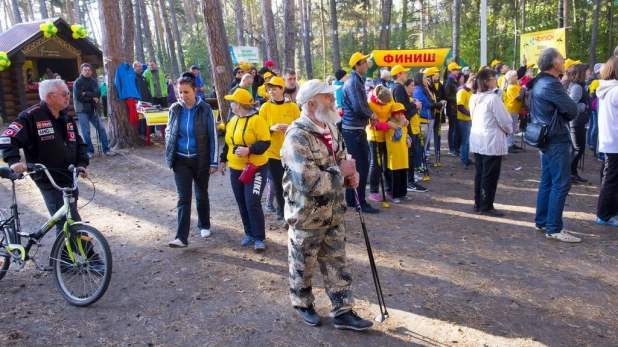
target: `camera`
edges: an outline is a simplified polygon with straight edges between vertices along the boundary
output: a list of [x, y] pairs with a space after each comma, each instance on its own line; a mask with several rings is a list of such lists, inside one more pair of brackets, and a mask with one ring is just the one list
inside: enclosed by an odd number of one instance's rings
[[234, 145], [233, 148], [233, 152], [234, 154], [239, 147], [238, 145]]

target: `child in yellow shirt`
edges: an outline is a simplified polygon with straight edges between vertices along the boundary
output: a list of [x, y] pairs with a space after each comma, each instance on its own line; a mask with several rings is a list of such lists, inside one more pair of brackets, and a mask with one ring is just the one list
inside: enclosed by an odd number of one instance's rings
[[[389, 128], [386, 123], [391, 116], [392, 94], [388, 88], [380, 84], [372, 91], [368, 100], [368, 104], [370, 109], [378, 118], [377, 122], [371, 122], [366, 128], [370, 152], [370, 165], [369, 176], [370, 190], [369, 199], [380, 202], [383, 201], [383, 196], [379, 194], [380, 178], [380, 172], [384, 172], [384, 188], [387, 192], [391, 190], [391, 176], [385, 165], [388, 150], [385, 144], [385, 130]], [[381, 170], [378, 164], [378, 152], [380, 155]]]
[[387, 167], [391, 170], [392, 182], [392, 203], [399, 203], [403, 200], [406, 201], [411, 200], [407, 195], [407, 171], [409, 167], [408, 154], [408, 149], [411, 145], [411, 139], [408, 135], [407, 126], [401, 126], [402, 118], [405, 119], [405, 107], [399, 103], [394, 103], [391, 116], [388, 120], [389, 128], [386, 132], [385, 137], [387, 152]]

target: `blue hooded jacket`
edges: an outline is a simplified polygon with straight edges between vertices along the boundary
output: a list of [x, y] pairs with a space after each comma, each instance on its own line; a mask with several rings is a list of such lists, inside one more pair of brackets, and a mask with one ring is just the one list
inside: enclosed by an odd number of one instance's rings
[[137, 86], [136, 79], [136, 74], [134, 70], [130, 65], [126, 63], [121, 63], [117, 68], [114, 82], [119, 100], [134, 99], [141, 100], [141, 95]]

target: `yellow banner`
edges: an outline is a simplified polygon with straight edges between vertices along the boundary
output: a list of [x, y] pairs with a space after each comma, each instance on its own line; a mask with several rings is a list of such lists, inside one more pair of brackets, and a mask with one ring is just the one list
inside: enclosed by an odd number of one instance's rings
[[440, 66], [444, 65], [445, 60], [451, 48], [434, 48], [436, 49], [412, 50], [373, 50], [373, 59], [378, 66], [389, 66], [402, 65], [405, 67], [423, 67]]
[[527, 59], [528, 63], [536, 63], [542, 51], [548, 48], [557, 48], [562, 55], [566, 60], [566, 51], [565, 28], [555, 29], [523, 34], [520, 36], [520, 61], [523, 61], [524, 55]]

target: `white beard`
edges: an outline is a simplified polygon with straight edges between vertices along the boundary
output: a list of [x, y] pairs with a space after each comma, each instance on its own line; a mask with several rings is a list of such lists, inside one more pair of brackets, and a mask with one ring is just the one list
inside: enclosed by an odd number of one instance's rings
[[328, 106], [320, 103], [317, 108], [314, 115], [317, 120], [324, 123], [330, 124], [334, 124], [338, 122], [341, 118], [338, 113], [335, 107], [334, 103]]

